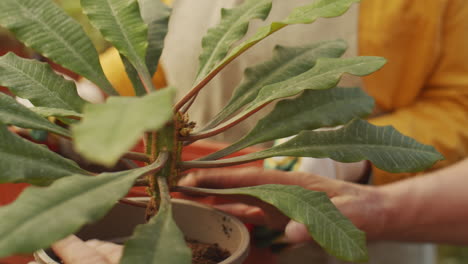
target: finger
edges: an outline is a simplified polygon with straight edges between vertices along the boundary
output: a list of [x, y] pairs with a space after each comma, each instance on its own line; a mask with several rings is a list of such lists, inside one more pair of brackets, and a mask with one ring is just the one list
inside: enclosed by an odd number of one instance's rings
[[264, 213], [261, 208], [240, 203], [236, 203], [234, 204], [223, 204], [214, 206], [215, 208], [225, 212], [236, 217], [242, 221], [242, 222], [257, 225], [267, 225]]
[[89, 240], [85, 242], [86, 245], [93, 248], [98, 251], [101, 255], [105, 256], [109, 261], [111, 263], [115, 264], [119, 263], [120, 260], [123, 252], [123, 246], [108, 242], [100, 241], [101, 240], [92, 239], [94, 240]]
[[310, 182], [305, 175], [315, 176], [310, 174], [295, 173], [273, 170], [266, 170], [256, 167], [247, 167], [243, 168], [236, 168], [214, 169], [198, 170], [189, 174], [179, 182], [180, 185], [185, 186], [192, 186], [208, 188], [234, 188], [252, 186], [267, 184], [275, 184], [294, 185], [305, 186]]
[[270, 227], [275, 228], [279, 227], [282, 228], [285, 226], [289, 219], [273, 205], [261, 199], [251, 195], [239, 194], [228, 194], [212, 192], [208, 193], [199, 188], [187, 187], [183, 187], [179, 186], [176, 191], [179, 191], [190, 196], [193, 195], [210, 195], [216, 198], [221, 197], [221, 200], [215, 199], [211, 200], [210, 205], [212, 206], [229, 203], [242, 203], [242, 204], [261, 208], [265, 213], [266, 221]]
[[257, 225], [263, 225], [267, 226], [272, 229], [277, 229], [282, 230], [288, 222], [289, 218], [282, 213], [275, 207], [269, 204], [253, 198], [249, 197], [244, 197], [235, 200], [239, 203], [234, 206], [230, 208], [232, 205], [220, 205], [214, 206], [227, 211], [232, 214], [237, 216], [245, 222], [250, 223]]
[[285, 232], [285, 236], [284, 240], [290, 243], [301, 243], [309, 241], [313, 240], [312, 239], [309, 234], [306, 226], [305, 225], [292, 220], [286, 225]]
[[67, 264], [112, 264], [96, 250], [88, 246], [81, 240], [75, 236], [73, 235], [68, 237], [53, 244], [52, 248], [57, 255]]

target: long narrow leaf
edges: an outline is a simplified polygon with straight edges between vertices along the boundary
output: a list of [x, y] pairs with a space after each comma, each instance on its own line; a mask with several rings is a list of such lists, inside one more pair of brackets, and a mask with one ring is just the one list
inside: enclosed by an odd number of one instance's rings
[[70, 137], [69, 131], [65, 129], [52, 123], [46, 119], [18, 103], [12, 98], [6, 94], [0, 93], [0, 123], [9, 125], [13, 125], [24, 128], [28, 128], [49, 131], [63, 136]]
[[55, 73], [48, 64], [39, 62], [34, 60], [23, 59], [12, 53], [0, 57], [0, 85], [7, 87], [16, 95], [30, 100], [33, 105], [44, 107], [56, 108], [81, 112], [85, 102], [78, 94], [74, 82], [66, 80], [61, 76]]
[[[226, 122], [234, 123], [265, 105], [277, 99], [289, 97], [297, 95], [305, 90], [321, 90], [333, 88], [337, 85], [342, 75], [346, 73], [358, 76], [365, 76], [379, 69], [385, 64], [386, 60], [380, 57], [368, 57], [362, 56], [351, 58], [322, 58], [318, 59], [316, 65], [311, 69], [301, 74], [287, 80], [265, 86], [260, 90], [256, 98], [251, 102], [239, 113]], [[195, 137], [205, 133], [208, 134], [217, 128], [214, 128], [209, 130], [196, 132], [191, 135]]]
[[228, 155], [242, 149], [256, 144], [290, 136], [295, 135], [304, 130], [312, 130], [324, 127], [330, 127], [345, 124], [357, 117], [364, 117], [368, 115], [372, 112], [374, 104], [372, 97], [368, 96], [359, 88], [335, 88], [326, 90], [307, 90], [300, 96], [293, 99], [280, 101], [275, 107], [273, 111], [259, 121], [255, 127], [244, 137], [237, 142], [227, 148], [208, 156], [201, 160], [217, 159]]
[[131, 62], [124, 56], [120, 53], [120, 57], [124, 66], [127, 75], [133, 86], [133, 90], [134, 90], [136, 96], [141, 96], [147, 93], [146, 92], [146, 91], [143, 83], [139, 76], [138, 72]]
[[33, 143], [17, 136], [8, 131], [7, 127], [0, 125], [0, 183], [15, 183], [24, 182], [39, 185], [46, 185], [59, 178], [70, 175], [75, 173], [86, 174], [86, 172], [78, 167], [73, 161], [66, 159], [42, 146]]
[[118, 49], [119, 53], [126, 57], [133, 65], [140, 75], [145, 84], [152, 87], [151, 78], [145, 62], [147, 46], [148, 46], [147, 33], [147, 28], [141, 16], [137, 0], [81, 0], [81, 4], [85, 14], [89, 17], [91, 23], [100, 30], [104, 38], [114, 45]]
[[[148, 47], [146, 53], [146, 65], [151, 76], [153, 76], [157, 68], [164, 44], [164, 39], [168, 31], [168, 25], [171, 9], [169, 8], [159, 0], [138, 0], [139, 3], [142, 17], [148, 28]], [[121, 55], [121, 58], [128, 76], [134, 88], [135, 94], [138, 96], [144, 95], [146, 92], [145, 88], [136, 69], [126, 57]]]
[[363, 120], [358, 119], [350, 123], [341, 129], [329, 131], [304, 131], [292, 139], [278, 146], [262, 151], [238, 157], [216, 161], [204, 161], [184, 162], [184, 167], [209, 167], [216, 166], [220, 164], [229, 165], [244, 163], [250, 161], [263, 159], [278, 156], [312, 157], [317, 158], [330, 158], [337, 161], [344, 162], [355, 162], [363, 160], [369, 160], [377, 167], [383, 170], [396, 173], [403, 172], [417, 172], [428, 168], [444, 157], [431, 146], [422, 144], [413, 139], [403, 135], [396, 130], [391, 126], [379, 127], [372, 125]]
[[251, 68], [247, 68], [245, 72], [245, 81], [235, 90], [233, 95], [229, 102], [223, 109], [205, 128], [205, 129], [214, 127], [241, 108], [255, 99], [262, 87], [275, 83], [283, 81], [303, 73], [313, 67], [319, 57], [325, 57], [336, 58], [341, 56], [344, 52], [347, 46], [345, 42], [341, 40], [335, 41], [327, 41], [300, 47], [289, 47], [277, 46], [274, 51], [273, 58], [269, 61], [260, 64]]
[[100, 219], [109, 210], [114, 206], [116, 201], [127, 193], [137, 178], [153, 170], [155, 166], [149, 166], [142, 168], [116, 173], [105, 173], [95, 177], [88, 177], [80, 175], [74, 175], [64, 178], [45, 188], [29, 187], [15, 202], [10, 205], [0, 208], [0, 219], [9, 219], [0, 225], [0, 257], [21, 253], [30, 253], [42, 248], [47, 248], [50, 244], [75, 232], [83, 225]]
[[[224, 66], [245, 51], [254, 45], [275, 32], [289, 25], [300, 24], [309, 24], [314, 22], [319, 18], [323, 17], [324, 18], [336, 17], [341, 15], [347, 11], [352, 4], [360, 0], [318, 0], [308, 5], [296, 8], [292, 12], [285, 20], [278, 22], [274, 22], [267, 26], [259, 28], [255, 35], [240, 44], [231, 50], [231, 52], [221, 61], [214, 67], [212, 71], [215, 71], [219, 68]], [[209, 75], [208, 72], [205, 76]]]
[[72, 131], [75, 141], [75, 147], [77, 151], [90, 160], [106, 166], [113, 166], [121, 156], [123, 154], [136, 144], [145, 131], [156, 131], [172, 118], [172, 103], [175, 91], [173, 88], [166, 88], [142, 97], [110, 97], [105, 104], [87, 105], [84, 111], [84, 115], [82, 122], [73, 127]]
[[280, 98], [284, 98], [296, 95], [305, 90], [321, 90], [335, 87], [338, 83], [342, 75], [346, 73], [357, 76], [364, 76], [374, 72], [381, 68], [386, 62], [386, 60], [380, 57], [363, 57], [347, 58], [324, 58], [318, 59], [316, 65], [311, 69], [306, 72], [295, 77], [282, 82], [269, 85], [262, 88], [254, 101], [247, 106], [244, 112], [248, 112], [264, 104]]
[[329, 253], [334, 256], [346, 261], [364, 261], [368, 259], [367, 252], [365, 234], [354, 226], [348, 219], [343, 216], [331, 202], [325, 193], [305, 189], [299, 186], [283, 185], [262, 185], [252, 187], [229, 189], [218, 189], [182, 188], [193, 193], [199, 193], [211, 195], [246, 195], [255, 197], [277, 208], [285, 215], [298, 222], [305, 224], [312, 238]]
[[197, 82], [211, 72], [218, 62], [224, 58], [228, 53], [231, 46], [232, 45], [243, 37], [247, 31], [250, 20], [256, 18], [265, 19], [268, 15], [271, 9], [271, 0], [246, 0], [243, 4], [232, 9], [222, 9], [222, 17], [219, 25], [209, 30], [206, 36], [203, 38], [202, 43], [203, 50], [200, 56], [199, 70], [197, 76]]
[[138, 0], [140, 6], [141, 14], [143, 21], [147, 24], [148, 28], [148, 46], [146, 56], [146, 64], [151, 75], [153, 75], [156, 71], [161, 54], [163, 49], [165, 36], [167, 35], [168, 29], [169, 18], [171, 13], [171, 8], [168, 7], [159, 0]]
[[2, 0], [0, 3], [0, 25], [8, 29], [14, 33], [19, 40], [40, 53], [65, 67], [85, 77], [95, 83], [107, 93], [111, 95], [117, 95], [117, 93], [105, 76], [98, 60], [98, 54], [92, 43], [79, 24], [69, 16], [55, 4], [50, 0]]

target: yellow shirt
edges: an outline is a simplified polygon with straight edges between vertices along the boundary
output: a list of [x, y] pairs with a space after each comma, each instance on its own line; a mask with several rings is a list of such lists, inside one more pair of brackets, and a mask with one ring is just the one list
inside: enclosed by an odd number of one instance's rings
[[[418, 1], [396, 0], [363, 0], [361, 4], [359, 32], [359, 54], [385, 57], [389, 61], [381, 70], [363, 79], [367, 92], [374, 97], [380, 110], [390, 113], [369, 121], [377, 125], [392, 125], [401, 132], [423, 143], [432, 145], [445, 156], [446, 160], [437, 164], [435, 168], [447, 165], [466, 157], [468, 153], [468, 85], [468, 6], [466, 0], [434, 0]], [[412, 174], [393, 174], [374, 169], [374, 180], [377, 185], [408, 177]]]

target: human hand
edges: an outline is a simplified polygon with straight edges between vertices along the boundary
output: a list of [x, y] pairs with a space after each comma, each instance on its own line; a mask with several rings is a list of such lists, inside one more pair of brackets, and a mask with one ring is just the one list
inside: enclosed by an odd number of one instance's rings
[[[378, 188], [331, 179], [303, 172], [288, 172], [251, 167], [249, 168], [197, 170], [180, 181], [180, 185], [215, 189], [243, 187], [267, 184], [297, 185], [310, 190], [325, 192], [338, 209], [359, 228], [367, 233], [367, 237], [371, 239], [378, 236], [383, 228], [385, 218], [383, 204], [383, 195]], [[234, 215], [245, 222], [261, 225], [266, 225], [275, 229], [285, 228], [286, 239], [291, 242], [302, 242], [311, 239], [304, 225], [288, 219], [273, 207], [256, 199], [246, 198], [241, 198], [239, 203], [220, 204], [215, 207]]]
[[52, 248], [57, 255], [62, 259], [65, 264], [117, 264], [122, 256], [123, 246], [118, 245], [108, 242], [96, 240], [89, 240], [85, 242], [73, 235], [68, 237], [53, 244]]

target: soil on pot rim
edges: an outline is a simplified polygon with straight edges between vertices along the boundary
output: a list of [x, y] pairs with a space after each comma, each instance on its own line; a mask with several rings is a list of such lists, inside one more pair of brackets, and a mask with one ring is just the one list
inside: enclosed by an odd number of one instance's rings
[[221, 248], [218, 244], [209, 244], [200, 242], [196, 240], [186, 239], [187, 244], [192, 251], [192, 264], [216, 264], [221, 262], [226, 259], [231, 255], [230, 252], [225, 249]]

